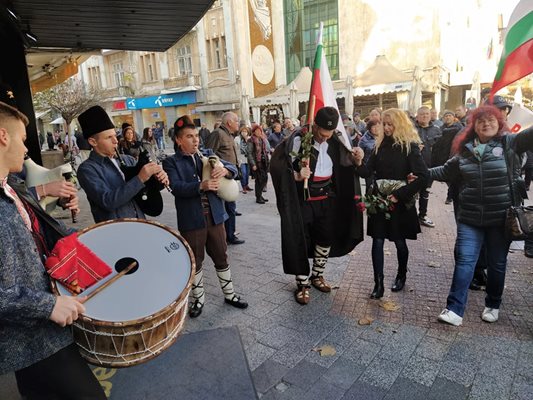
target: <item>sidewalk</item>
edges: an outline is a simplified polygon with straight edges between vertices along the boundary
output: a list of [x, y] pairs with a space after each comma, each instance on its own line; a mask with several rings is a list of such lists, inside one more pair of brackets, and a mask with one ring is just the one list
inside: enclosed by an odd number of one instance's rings
[[[200, 318], [186, 321], [185, 332], [194, 332], [223, 327], [238, 326], [258, 395], [262, 399], [326, 400], [343, 399], [451, 399], [533, 399], [533, 262], [517, 250], [510, 254], [503, 302], [499, 321], [492, 325], [480, 320], [484, 296], [483, 292], [470, 292], [463, 326], [457, 328], [438, 323], [436, 317], [444, 307], [453, 271], [452, 253], [455, 237], [455, 225], [451, 205], [444, 205], [445, 186], [435, 182], [430, 199], [429, 215], [435, 222], [436, 228], [424, 228], [418, 240], [409, 242], [410, 254], [409, 271], [405, 291], [392, 294], [389, 289], [396, 272], [396, 252], [393, 243], [386, 243], [385, 270], [386, 291], [382, 301], [368, 299], [373, 286], [370, 252], [371, 241], [368, 237], [348, 256], [329, 261], [325, 277], [336, 287], [330, 295], [311, 288], [311, 303], [304, 307], [294, 302], [293, 293], [295, 287], [293, 277], [283, 274], [281, 263], [279, 218], [272, 186], [265, 195], [271, 201], [264, 205], [256, 205], [254, 193], [240, 195], [237, 208], [243, 215], [237, 218], [237, 229], [246, 244], [229, 247], [229, 257], [236, 289], [250, 305], [246, 310], [237, 310], [225, 304], [211, 260], [206, 260], [204, 267], [206, 283], [206, 305]], [[158, 221], [176, 229], [176, 216], [172, 196], [164, 191], [165, 209]], [[77, 225], [80, 229], [93, 223], [82, 192], [84, 210]]]

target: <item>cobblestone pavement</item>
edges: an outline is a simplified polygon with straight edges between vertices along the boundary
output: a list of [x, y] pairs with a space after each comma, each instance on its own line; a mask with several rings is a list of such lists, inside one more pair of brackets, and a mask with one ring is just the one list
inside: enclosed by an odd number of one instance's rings
[[[389, 289], [396, 272], [396, 255], [393, 243], [386, 243], [385, 269], [386, 291], [382, 301], [370, 300], [368, 296], [373, 286], [370, 251], [371, 241], [368, 237], [348, 256], [329, 260], [325, 278], [336, 287], [330, 295], [311, 289], [311, 303], [305, 307], [298, 304], [293, 299], [294, 277], [282, 274], [279, 219], [272, 187], [264, 195], [271, 201], [264, 205], [256, 204], [254, 193], [240, 195], [237, 208], [243, 215], [237, 218], [237, 231], [246, 244], [228, 247], [236, 290], [251, 304], [247, 310], [237, 310], [225, 304], [211, 261], [207, 259], [204, 266], [207, 293], [205, 310], [199, 318], [186, 321], [186, 332], [192, 332], [235, 325], [239, 328], [258, 395], [263, 400], [278, 399], [367, 399], [533, 399], [533, 262], [518, 249], [510, 253], [505, 291], [499, 321], [491, 325], [480, 320], [484, 296], [482, 292], [470, 292], [463, 326], [458, 328], [437, 323], [436, 317], [444, 307], [453, 271], [452, 253], [455, 236], [455, 225], [451, 205], [444, 205], [445, 186], [437, 183], [433, 185], [428, 214], [435, 222], [436, 228], [424, 228], [418, 240], [409, 242], [410, 252], [409, 271], [405, 290], [394, 294]], [[165, 211], [157, 220], [175, 228], [176, 220], [172, 196], [165, 192]], [[77, 226], [84, 227], [93, 223], [83, 198], [84, 211]], [[389, 312], [384, 308], [391, 305], [398, 309]], [[325, 355], [332, 347], [335, 351], [333, 355]], [[362, 325], [364, 319], [371, 321], [370, 325]], [[326, 345], [321, 356], [317, 350]]]

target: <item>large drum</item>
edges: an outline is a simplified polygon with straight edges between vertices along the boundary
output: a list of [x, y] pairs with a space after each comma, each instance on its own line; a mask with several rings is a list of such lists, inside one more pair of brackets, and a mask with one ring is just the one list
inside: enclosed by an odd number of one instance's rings
[[[182, 329], [187, 309], [187, 301], [195, 270], [194, 256], [190, 247], [178, 233], [163, 225], [145, 220], [123, 219], [100, 223], [85, 229], [79, 234], [79, 239], [112, 268], [113, 272], [103, 280], [85, 291], [82, 295], [88, 295], [103, 283], [110, 279], [134, 261], [138, 263], [136, 267], [90, 299], [85, 303], [86, 311], [73, 325], [74, 338], [83, 357], [91, 364], [108, 367], [126, 367], [139, 364], [157, 356], [174, 342]], [[58, 283], [54, 288], [62, 295], [69, 295], [68, 291]]]

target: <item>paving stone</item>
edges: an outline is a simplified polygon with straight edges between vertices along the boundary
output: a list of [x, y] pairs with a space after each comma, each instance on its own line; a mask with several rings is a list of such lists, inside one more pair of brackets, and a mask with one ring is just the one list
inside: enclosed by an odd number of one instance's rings
[[511, 389], [511, 393], [510, 400], [531, 400], [533, 392], [533, 382], [532, 380], [520, 375], [516, 375]]
[[306, 394], [306, 390], [296, 386], [290, 386], [282, 392], [278, 391], [275, 387], [271, 389], [261, 397], [261, 400], [300, 400], [305, 399]]
[[288, 328], [281, 326], [276, 326], [271, 330], [263, 336], [259, 337], [258, 341], [263, 344], [272, 348], [279, 349], [290, 341], [294, 339], [298, 336], [298, 332]]
[[401, 362], [407, 362], [415, 350], [417, 345], [415, 341], [411, 342], [406, 340], [397, 340], [395, 339], [384, 346], [379, 353], [378, 357], [389, 360]]
[[249, 346], [245, 351], [248, 360], [249, 366], [251, 371], [253, 371], [273, 355], [276, 351], [275, 349], [271, 348], [260, 343], [256, 343], [256, 344]]
[[483, 375], [490, 376], [497, 378], [504, 375], [507, 376], [512, 372], [513, 372], [516, 365], [516, 360], [510, 358], [494, 355], [493, 355], [482, 360], [478, 373]]
[[439, 371], [440, 365], [438, 362], [415, 355], [408, 362], [405, 367], [402, 371], [400, 376], [411, 380], [425, 386], [431, 386], [434, 382], [437, 375]]
[[358, 327], [354, 321], [344, 320], [326, 337], [326, 340], [348, 347], [360, 336], [363, 330]]
[[280, 382], [281, 378], [288, 372], [288, 368], [274, 361], [270, 360], [267, 360], [263, 363], [253, 371], [252, 376], [256, 390], [260, 393], [264, 393], [266, 392]]
[[361, 339], [357, 339], [343, 354], [343, 356], [353, 361], [358, 362], [364, 365], [369, 365], [379, 352], [381, 350], [381, 346], [377, 344], [365, 341]]
[[449, 351], [450, 342], [437, 338], [429, 336], [425, 336], [421, 341], [415, 351], [415, 355], [419, 356], [437, 361], [441, 361]]
[[346, 390], [329, 382], [322, 379], [320, 379], [312, 385], [310, 389], [306, 392], [305, 397], [306, 400], [322, 400], [326, 399], [331, 400], [336, 400], [341, 399], [344, 394], [345, 394]]
[[348, 390], [351, 386], [360, 376], [366, 368], [364, 365], [355, 362], [343, 357], [339, 357], [328, 369], [324, 374], [322, 378], [332, 384], [342, 388]]
[[286, 374], [283, 378], [284, 381], [304, 389], [308, 388], [316, 382], [325, 372], [326, 368], [310, 362], [304, 360], [299, 363]]
[[356, 381], [351, 387], [344, 395], [341, 400], [380, 400], [384, 398], [386, 394], [386, 390], [375, 386], [370, 385], [364, 382]]
[[380, 388], [387, 390], [391, 387], [399, 375], [405, 364], [395, 361], [387, 360], [376, 357], [366, 369], [359, 379], [361, 381]]
[[531, 353], [521, 353], [518, 358], [516, 368], [517, 373], [531, 380], [533, 380], [533, 368], [530, 367], [533, 365], [533, 354]]
[[317, 344], [314, 348], [319, 348], [323, 346], [330, 346], [334, 348], [336, 353], [335, 355], [322, 355], [317, 351], [312, 351], [307, 354], [305, 360], [315, 363], [328, 369], [340, 356], [345, 350], [343, 346], [326, 341], [328, 340], [323, 340]]
[[470, 389], [465, 386], [441, 377], [437, 377], [434, 382], [432, 386], [428, 395], [428, 400], [463, 400], [467, 399]]
[[498, 377], [488, 376], [481, 374], [477, 374], [472, 385], [469, 400], [485, 400], [489, 399], [494, 400], [505, 400], [509, 399], [512, 387], [513, 378], [512, 374], [502, 375]]
[[394, 383], [385, 397], [384, 400], [427, 400], [427, 398], [430, 388], [415, 382], [409, 379], [402, 378], [398, 378]]
[[463, 364], [459, 362], [453, 361], [444, 361], [441, 365], [438, 375], [438, 377], [442, 377], [465, 386], [470, 386], [472, 385], [477, 368], [473, 368], [470, 364]]

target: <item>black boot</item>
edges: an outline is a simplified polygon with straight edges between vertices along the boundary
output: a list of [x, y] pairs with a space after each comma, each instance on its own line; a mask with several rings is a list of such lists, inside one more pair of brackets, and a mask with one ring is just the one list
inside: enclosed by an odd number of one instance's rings
[[404, 287], [406, 279], [406, 275], [404, 274], [398, 273], [395, 279], [395, 281], [391, 289], [392, 292], [396, 292], [401, 291]]
[[378, 299], [384, 296], [384, 278], [383, 274], [374, 274], [374, 278], [375, 284], [374, 288], [370, 296], [371, 299]]

